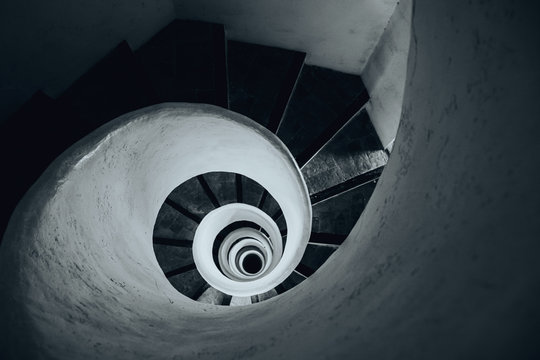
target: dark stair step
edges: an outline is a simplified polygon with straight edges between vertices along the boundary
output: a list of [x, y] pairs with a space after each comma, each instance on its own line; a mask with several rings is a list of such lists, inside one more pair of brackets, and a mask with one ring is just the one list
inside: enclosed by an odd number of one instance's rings
[[192, 252], [190, 248], [171, 246], [160, 244], [154, 242], [153, 246], [156, 258], [160, 266], [164, 273], [167, 273], [181, 267], [189, 265], [193, 263], [193, 257]]
[[82, 137], [105, 123], [123, 114], [156, 103], [156, 97], [150, 84], [127, 42], [123, 41], [106, 56], [70, 86], [58, 99], [62, 104], [70, 108], [79, 115], [81, 122], [70, 124], [70, 128], [75, 128]]
[[274, 289], [273, 289], [264, 293], [256, 295], [252, 295], [251, 298], [251, 303], [254, 304], [271, 298], [277, 295], [278, 295], [276, 290]]
[[306, 279], [306, 277], [302, 275], [295, 270], [294, 272], [279, 285], [275, 288], [275, 289], [279, 295], [287, 291], [296, 286], [302, 282]]
[[189, 263], [191, 264], [184, 265], [180, 267], [177, 267], [169, 271], [165, 272], [165, 276], [168, 278], [178, 275], [186, 273], [192, 270], [196, 269], [196, 265], [193, 263]]
[[360, 76], [352, 75], [314, 66], [306, 65], [303, 68], [281, 125], [277, 133], [280, 138], [287, 146], [301, 167], [322, 148], [349, 119], [362, 108], [368, 99], [367, 93]]
[[[208, 193], [209, 189], [205, 186], [209, 186], [204, 177], [197, 176], [186, 181], [172, 191], [169, 195], [167, 199], [182, 207], [195, 217], [202, 219], [206, 214], [215, 209], [215, 205]], [[211, 196], [215, 196], [213, 193]]]
[[230, 109], [239, 113], [244, 114], [275, 133], [278, 128], [292, 93], [305, 59], [305, 53], [277, 48], [234, 41], [228, 41], [228, 64]]
[[295, 269], [294, 272], [295, 272], [299, 274], [305, 278], [310, 277], [316, 270], [316, 268], [312, 268], [309, 266], [308, 266], [301, 262]]
[[[384, 167], [379, 167], [351, 178], [338, 184], [317, 192], [310, 195], [310, 199], [312, 206], [331, 198], [339, 195], [349, 191], [363, 185], [368, 184], [374, 181], [378, 180], [382, 173]], [[325, 185], [322, 182], [321, 185]]]
[[310, 193], [313, 194], [334, 186], [341, 184], [360, 175], [386, 165], [388, 157], [382, 146], [366, 110], [361, 110], [310, 160], [302, 167], [302, 172]]
[[208, 198], [206, 193], [196, 177], [185, 182], [180, 186], [174, 189], [165, 201], [159, 212], [154, 226], [153, 235], [156, 238], [179, 239], [193, 239], [198, 224], [206, 214], [214, 209], [214, 206]]
[[206, 289], [209, 285], [207, 283], [197, 270], [198, 269], [193, 269], [177, 275], [172, 276], [168, 278], [169, 281], [176, 290], [188, 297], [194, 300], [198, 299]]
[[264, 188], [260, 184], [253, 180], [247, 177], [242, 176], [242, 184], [243, 202], [250, 205], [257, 207], [260, 201], [261, 195], [264, 191]]
[[260, 208], [271, 217], [276, 221], [281, 213], [281, 210], [276, 200], [267, 192], [267, 194], [264, 203]]
[[230, 295], [225, 294], [225, 296], [224, 297], [221, 305], [225, 306], [229, 306], [231, 302], [232, 298], [232, 296]]
[[171, 206], [165, 204], [160, 209], [154, 226], [153, 233], [153, 238], [180, 239], [193, 239], [199, 222], [194, 221]]
[[[204, 187], [201, 182], [200, 178], [195, 177], [183, 183], [172, 191], [159, 211], [153, 231], [154, 243], [154, 247], [158, 261], [162, 269], [166, 272], [181, 265], [185, 265], [185, 261], [180, 261], [185, 258], [192, 260], [191, 246], [198, 224], [206, 214], [214, 209], [214, 205], [208, 196]], [[183, 254], [184, 257], [178, 257]], [[158, 251], [161, 252], [158, 256]]]
[[340, 246], [346, 238], [346, 235], [337, 234], [321, 233], [311, 233], [308, 245], [317, 246], [327, 246], [336, 248]]
[[[337, 247], [323, 246], [319, 246], [309, 243], [305, 251], [301, 261], [297, 269], [299, 271], [305, 275], [310, 276], [325, 263], [327, 259], [336, 251]], [[303, 270], [307, 268], [307, 272]]]
[[136, 55], [145, 68], [158, 96], [158, 102], [184, 102], [207, 103], [228, 108], [225, 31], [223, 25], [203, 22], [180, 20], [173, 21], [137, 50]]
[[317, 233], [324, 233], [348, 235], [358, 220], [369, 200], [376, 186], [377, 178], [361, 185], [331, 197], [312, 206], [312, 232]]
[[193, 245], [193, 241], [191, 240], [179, 239], [175, 239], [158, 237], [154, 237], [153, 240], [153, 244], [156, 245], [161, 245], [179, 247], [187, 248], [191, 248]]
[[212, 172], [204, 174], [204, 175], [210, 190], [214, 195], [216, 199], [221, 206], [237, 202], [237, 191], [236, 174], [227, 172]]
[[[281, 211], [277, 202], [260, 184], [246, 177], [243, 177], [243, 193], [244, 203], [257, 207], [258, 207], [271, 217], [273, 217], [277, 214], [281, 214]], [[284, 217], [280, 216], [276, 221], [276, 223], [280, 229], [286, 234], [286, 223]]]

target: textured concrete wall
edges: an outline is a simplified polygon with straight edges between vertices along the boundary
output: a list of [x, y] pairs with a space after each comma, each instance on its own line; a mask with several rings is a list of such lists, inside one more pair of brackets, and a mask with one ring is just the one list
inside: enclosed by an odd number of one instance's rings
[[225, 24], [229, 38], [237, 40], [303, 51], [307, 52], [307, 63], [350, 73], [360, 74], [377, 43], [396, 5], [397, 0], [344, 0], [338, 1], [316, 0], [275, 0], [271, 1], [259, 0], [244, 1], [240, 0], [173, 0], [178, 18], [206, 20]]
[[55, 0], [51, 1], [28, 0], [21, 1], [10, 0], [0, 2], [0, 46], [2, 53], [0, 60], [0, 121], [14, 111], [36, 91], [42, 89], [54, 96], [63, 90], [122, 40], [127, 40], [135, 49], [174, 18], [174, 10], [171, 0], [159, 0], [136, 2], [125, 0], [108, 0], [86, 1]]
[[[2, 325], [9, 314], [15, 326], [3, 330], [37, 358], [47, 357], [51, 350], [61, 351], [65, 358], [100, 357], [117, 358], [286, 359], [452, 359], [461, 358], [482, 359], [539, 358], [538, 334], [540, 330], [540, 266], [538, 261], [540, 224], [536, 219], [540, 216], [540, 172], [534, 156], [539, 152], [540, 110], [536, 104], [539, 91], [540, 43], [531, 40], [538, 30], [536, 5], [499, 0], [481, 2], [433, 0], [416, 0], [413, 15], [413, 31], [402, 121], [392, 156], [373, 197], [348, 240], [316, 274], [286, 294], [248, 307], [219, 309], [210, 305], [187, 304], [155, 275], [146, 275], [159, 268], [137, 270], [131, 281], [120, 282], [113, 276], [94, 277], [74, 265], [69, 271], [85, 277], [101, 287], [103, 294], [89, 287], [80, 294], [84, 307], [69, 298], [71, 308], [62, 307], [64, 283], [42, 278], [46, 292], [30, 294], [36, 310], [28, 314], [20, 304], [21, 294], [12, 292], [2, 283], [3, 310]], [[30, 330], [48, 315], [48, 305], [61, 308], [50, 331], [56, 341], [51, 343]], [[20, 280], [18, 272], [10, 269], [12, 282]], [[30, 214], [27, 232], [39, 214]], [[92, 261], [93, 252], [80, 252], [81, 256]], [[151, 287], [148, 281], [165, 285], [160, 290]], [[138, 269], [127, 260], [121, 266]], [[50, 248], [54, 248], [55, 238], [49, 238]], [[114, 267], [106, 262], [99, 266]]]
[[391, 148], [397, 133], [400, 120], [407, 73], [407, 64], [411, 35], [412, 0], [402, 0], [398, 4], [381, 38], [362, 73], [362, 77], [371, 98], [367, 106], [367, 110], [382, 143], [385, 148]]

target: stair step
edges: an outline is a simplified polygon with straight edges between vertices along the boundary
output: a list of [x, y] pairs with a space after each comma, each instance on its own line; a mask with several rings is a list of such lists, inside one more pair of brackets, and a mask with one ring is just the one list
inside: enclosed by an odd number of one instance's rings
[[342, 183], [355, 177], [386, 165], [388, 158], [366, 111], [362, 110], [357, 114], [301, 169], [310, 193], [313, 194]]
[[221, 206], [237, 202], [236, 183], [236, 176], [234, 173], [224, 172], [211, 172], [209, 173], [203, 174], [211, 190], [220, 204]]
[[216, 305], [222, 305], [224, 300], [227, 295], [220, 291], [210, 286], [197, 298], [198, 302]]
[[294, 271], [299, 274], [305, 278], [306, 278], [312, 275], [316, 270], [316, 268], [312, 268], [302, 263], [300, 263], [295, 269]]
[[[260, 210], [262, 210], [271, 217], [273, 217], [281, 213], [281, 210], [276, 200], [268, 193], [268, 194], [264, 203]], [[277, 216], [274, 220], [275, 221], [277, 220]]]
[[136, 51], [136, 56], [143, 65], [158, 95], [158, 102], [184, 102], [207, 103], [228, 108], [225, 31], [223, 25], [203, 22], [180, 20], [176, 19], [169, 24]]
[[331, 198], [339, 195], [349, 191], [360, 186], [370, 183], [377, 180], [381, 175], [384, 167], [380, 167], [361, 174], [338, 184], [325, 189], [319, 192], [311, 194], [310, 198], [312, 206]]
[[[161, 208], [156, 219], [153, 232], [154, 240], [154, 249], [162, 249], [155, 245], [168, 245], [163, 247], [167, 251], [174, 246], [179, 247], [190, 247], [199, 223], [205, 215], [215, 209], [214, 205], [208, 196], [198, 177], [194, 177], [186, 181], [172, 191]], [[170, 269], [178, 266], [178, 259], [173, 257], [162, 256], [158, 258], [158, 262], [163, 269]], [[185, 248], [192, 260], [191, 249]]]
[[70, 86], [58, 99], [62, 104], [70, 108], [79, 115], [81, 122], [77, 124], [73, 124], [83, 136], [109, 121], [125, 113], [156, 103], [156, 98], [152, 88], [128, 44], [124, 41]]
[[310, 237], [308, 245], [313, 245], [330, 246], [339, 247], [343, 242], [346, 238], [346, 235], [337, 234], [321, 233], [316, 233], [312, 232]]
[[188, 297], [194, 300], [198, 299], [204, 292], [209, 286], [196, 269], [188, 271], [168, 278], [168, 279], [172, 286], [178, 291]]
[[196, 267], [194, 263], [192, 263], [178, 267], [175, 268], [169, 271], [165, 272], [165, 276], [168, 278], [178, 275], [186, 273], [195, 269]]
[[219, 201], [208, 183], [204, 175], [202, 174], [197, 176], [197, 181], [198, 179], [199, 183], [205, 192], [208, 198], [212, 203], [215, 209], [221, 206], [220, 202]]
[[236, 202], [239, 203], [243, 203], [244, 201], [243, 188], [244, 188], [243, 181], [243, 176], [239, 174], [235, 174], [235, 178], [236, 198]]
[[251, 297], [247, 296], [248, 297], [232, 296], [229, 306], [239, 306], [252, 304]]
[[192, 240], [178, 239], [163, 238], [159, 237], [154, 237], [153, 240], [153, 244], [157, 245], [161, 245], [172, 246], [177, 247], [190, 248], [194, 245]]
[[305, 58], [305, 53], [277, 48], [235, 41], [228, 41], [228, 65], [230, 109], [247, 116], [268, 128], [271, 132], [276, 132], [278, 128], [300, 72]]
[[307, 268], [315, 271], [321, 267], [332, 254], [336, 251], [336, 247], [322, 246], [308, 246], [305, 251], [300, 264]]
[[294, 92], [292, 96], [283, 120], [277, 134], [286, 145], [301, 166], [323, 146], [363, 105], [367, 100], [366, 90], [360, 77], [310, 65], [304, 65]]
[[167, 205], [163, 205], [159, 211], [153, 230], [153, 236], [160, 238], [185, 239], [193, 239], [198, 224], [185, 216], [173, 208]]
[[183, 206], [176, 202], [168, 198], [165, 200], [165, 204], [177, 211], [181, 214], [185, 216], [187, 218], [198, 224], [201, 222], [203, 217], [193, 213]]
[[354, 225], [355, 225], [368, 202], [375, 188], [377, 180], [373, 180], [365, 184], [339, 194], [324, 201], [318, 203], [312, 206], [312, 231], [316, 233], [324, 233], [348, 235]]
[[215, 209], [214, 205], [197, 176], [186, 181], [176, 188], [169, 194], [168, 199], [180, 204], [188, 211], [192, 214], [202, 219], [206, 214]]
[[251, 302], [254, 304], [269, 299], [278, 295], [277, 291], [274, 289], [273, 289], [261, 294], [251, 296]]
[[296, 286], [302, 282], [307, 278], [295, 271], [292, 271], [294, 272], [279, 285], [275, 288], [278, 294], [281, 294], [287, 291]]

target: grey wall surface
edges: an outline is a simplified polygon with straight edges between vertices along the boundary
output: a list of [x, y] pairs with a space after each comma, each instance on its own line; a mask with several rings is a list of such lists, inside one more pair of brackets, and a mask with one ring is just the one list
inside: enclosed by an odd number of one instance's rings
[[125, 0], [73, 1], [65, 0], [40, 1], [36, 0], [13, 1], [1, 1], [0, 8], [0, 46], [2, 53], [0, 57], [0, 121], [14, 111], [36, 91], [43, 88], [51, 96], [56, 96], [93, 65], [122, 40], [127, 40], [132, 47], [137, 47], [174, 18], [174, 10], [171, 0], [159, 0], [136, 2]]
[[412, 0], [402, 0], [398, 4], [381, 38], [362, 73], [362, 77], [371, 98], [367, 106], [367, 110], [384, 147], [390, 149], [397, 134], [401, 114], [407, 71], [407, 64], [411, 35]]
[[178, 18], [195, 19], [225, 24], [229, 38], [237, 40], [307, 52], [307, 63], [349, 73], [360, 74], [377, 43], [396, 5], [397, 0], [344, 0], [338, 1], [316, 0], [275, 0], [271, 1], [259, 0], [244, 1], [240, 0], [173, 0]]
[[[41, 291], [31, 294], [35, 312], [25, 312], [21, 294], [2, 293], [2, 301], [12, 307], [3, 310], [17, 326], [5, 331], [36, 358], [47, 358], [50, 349], [63, 349], [65, 358], [103, 357], [118, 358], [279, 359], [458, 359], [531, 359], [540, 357], [538, 338], [540, 330], [540, 266], [538, 261], [540, 224], [536, 220], [540, 214], [540, 172], [534, 156], [540, 152], [540, 144], [536, 138], [540, 128], [538, 107], [540, 44], [531, 39], [538, 31], [536, 5], [499, 0], [483, 2], [431, 0], [414, 1], [412, 38], [402, 120], [392, 156], [371, 201], [346, 242], [316, 274], [284, 295], [248, 307], [220, 309], [211, 305], [190, 304], [168, 290], [154, 291], [147, 281], [157, 279], [156, 275], [116, 284], [113, 279], [88, 276], [90, 269], [69, 268], [75, 279], [83, 277], [104, 294], [90, 291], [84, 296], [93, 297], [97, 305], [71, 303], [51, 341], [31, 330], [51, 305], [62, 310], [62, 290], [65, 282], [45, 282]], [[106, 322], [104, 314], [125, 315], [123, 323]], [[74, 327], [82, 333], [79, 337], [72, 337]], [[149, 266], [136, 271], [148, 274]]]

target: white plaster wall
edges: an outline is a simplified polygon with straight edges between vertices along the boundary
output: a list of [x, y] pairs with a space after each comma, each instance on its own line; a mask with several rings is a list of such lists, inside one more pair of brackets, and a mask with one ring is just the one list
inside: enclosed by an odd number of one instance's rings
[[370, 100], [366, 107], [376, 131], [384, 147], [391, 150], [394, 140], [396, 136], [401, 115], [407, 70], [407, 64], [411, 35], [412, 0], [400, 0], [379, 42], [370, 57], [362, 73], [362, 78], [370, 95]]
[[271, 1], [261, 0], [227, 0], [173, 0], [178, 19], [195, 19], [225, 24], [228, 37], [232, 39], [307, 52], [307, 63], [349, 73], [360, 74], [377, 43], [396, 5], [397, 0], [342, 0], [338, 1], [316, 0], [275, 0]]
[[134, 49], [175, 18], [172, 0], [133, 1], [127, 0], [101, 0], [91, 1], [69, 0], [50, 0], [46, 1], [34, 0], [8, 0], [0, 2], [0, 47], [2, 55], [0, 59], [0, 121], [14, 111], [36, 91], [42, 89], [52, 96], [56, 96], [119, 43], [126, 39]]

